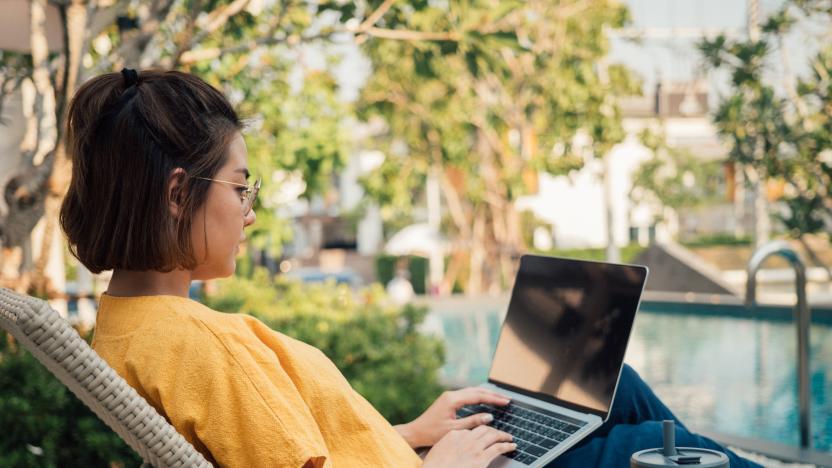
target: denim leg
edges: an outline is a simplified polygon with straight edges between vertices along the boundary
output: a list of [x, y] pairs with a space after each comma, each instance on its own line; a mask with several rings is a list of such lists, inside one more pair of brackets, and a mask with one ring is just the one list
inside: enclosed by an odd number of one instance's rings
[[608, 420], [589, 436], [550, 464], [549, 468], [606, 467], [629, 467], [629, 461], [632, 454], [641, 450], [663, 446], [662, 420], [674, 420], [676, 428], [676, 442], [678, 446], [705, 448], [720, 451], [729, 456], [731, 468], [759, 467], [759, 465], [741, 458], [712, 440], [690, 432], [684, 425], [656, 395], [632, 368], [625, 363]]
[[645, 421], [651, 421], [674, 420], [677, 427], [686, 427], [654, 393], [633, 368], [626, 364], [624, 364], [609, 417], [605, 423], [594, 432], [592, 436], [603, 436], [609, 433], [612, 428], [620, 424], [638, 424]]
[[[663, 446], [662, 424], [658, 421], [649, 421], [638, 424], [621, 424], [615, 427], [604, 436], [591, 436], [587, 443], [569, 450], [547, 466], [547, 468], [583, 468], [590, 467], [629, 468], [632, 454], [641, 450], [656, 448]], [[761, 468], [758, 464], [742, 458], [710, 439], [692, 433], [682, 427], [676, 426], [676, 445], [682, 447], [691, 447], [704, 448], [718, 451], [727, 454], [731, 468]]]

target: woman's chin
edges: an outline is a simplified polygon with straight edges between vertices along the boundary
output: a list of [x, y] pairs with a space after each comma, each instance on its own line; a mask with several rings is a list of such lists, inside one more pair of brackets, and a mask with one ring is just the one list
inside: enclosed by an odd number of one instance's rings
[[225, 264], [223, 268], [219, 268], [217, 269], [215, 278], [219, 279], [223, 278], [227, 278], [233, 276], [236, 270], [236, 263], [235, 258], [232, 257], [230, 261]]
[[214, 265], [210, 268], [201, 268], [194, 270], [191, 279], [205, 281], [230, 277], [236, 272], [236, 263], [233, 257], [230, 260], [223, 264], [218, 265]]

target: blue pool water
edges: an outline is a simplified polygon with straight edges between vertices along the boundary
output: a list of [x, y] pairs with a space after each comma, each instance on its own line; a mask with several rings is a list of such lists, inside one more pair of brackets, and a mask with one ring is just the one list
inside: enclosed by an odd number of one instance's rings
[[[704, 306], [697, 308], [695, 304], [677, 305], [642, 303], [628, 349], [626, 362], [633, 366], [683, 422], [695, 430], [707, 430], [795, 445], [799, 444], [796, 360], [796, 332], [786, 313], [769, 314], [767, 319], [749, 318], [747, 312], [732, 306]], [[449, 386], [464, 386], [485, 381], [506, 305], [505, 299], [484, 304], [434, 304], [426, 328], [442, 335], [447, 345], [447, 361], [441, 377]], [[812, 391], [811, 420], [814, 449], [832, 452], [832, 324], [814, 322], [810, 330], [811, 346], [810, 378]]]

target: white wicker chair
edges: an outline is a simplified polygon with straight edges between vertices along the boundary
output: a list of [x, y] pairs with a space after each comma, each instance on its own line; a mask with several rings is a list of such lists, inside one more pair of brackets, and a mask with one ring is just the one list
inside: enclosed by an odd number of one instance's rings
[[137, 452], [147, 464], [157, 467], [211, 467], [204, 457], [189, 443], [102, 359], [88, 345], [68, 322], [59, 316], [45, 301], [18, 294], [0, 287], [0, 327], [10, 333], [98, 416]]

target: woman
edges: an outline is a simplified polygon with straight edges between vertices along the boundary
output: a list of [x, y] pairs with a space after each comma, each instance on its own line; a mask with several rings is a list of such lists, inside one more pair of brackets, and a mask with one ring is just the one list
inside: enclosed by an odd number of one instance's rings
[[[464, 404], [487, 403], [504, 406], [509, 401], [499, 394], [475, 388], [443, 393], [416, 421], [393, 427], [351, 387], [331, 362], [316, 349], [271, 330], [251, 316], [217, 313], [187, 298], [191, 281], [231, 276], [244, 229], [256, 221], [252, 208], [260, 183], [250, 184], [240, 120], [222, 94], [195, 76], [177, 72], [125, 70], [91, 79], [77, 92], [69, 112], [67, 135], [73, 164], [72, 182], [61, 211], [61, 222], [74, 255], [91, 271], [113, 270], [112, 280], [100, 303], [93, 348], [211, 462], [225, 466], [419, 466], [422, 462], [413, 449], [431, 446], [423, 466], [486, 466], [491, 460], [516, 448], [509, 435], [487, 426], [490, 416], [482, 414], [456, 420], [455, 411]], [[612, 462], [625, 466], [632, 451], [661, 444], [645, 421], [673, 417], [629, 368], [622, 379], [613, 418], [591, 438], [555, 463], [576, 466]], [[719, 447], [703, 438], [689, 439], [683, 425], [677, 435], [679, 442]], [[622, 442], [639, 435], [639, 443]]]

